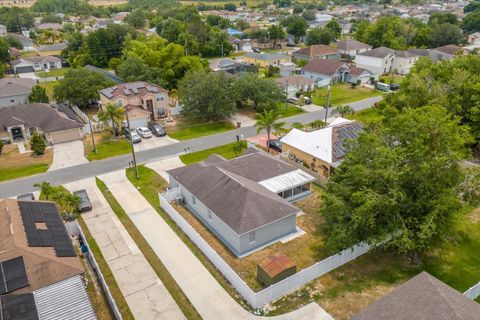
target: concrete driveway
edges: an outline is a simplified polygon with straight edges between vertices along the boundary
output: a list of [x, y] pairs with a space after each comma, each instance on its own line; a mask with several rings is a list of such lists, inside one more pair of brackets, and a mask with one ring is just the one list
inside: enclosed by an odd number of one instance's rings
[[81, 164], [88, 163], [88, 161], [84, 155], [84, 148], [83, 143], [80, 139], [75, 141], [67, 142], [59, 144], [53, 145], [53, 160], [51, 165], [48, 171], [50, 171]]
[[96, 185], [95, 178], [89, 178], [64, 185], [71, 191], [86, 189], [91, 202], [93, 209], [82, 214], [84, 221], [99, 247], [135, 319], [146, 319], [151, 320], [162, 319], [183, 320], [185, 317], [136, 244], [113, 211], [101, 192]]
[[142, 151], [151, 149], [168, 145], [178, 142], [180, 142], [178, 140], [168, 137], [169, 136], [159, 137], [153, 136], [153, 137], [146, 139], [142, 139], [142, 142], [140, 143], [135, 144], [134, 147], [135, 151]]

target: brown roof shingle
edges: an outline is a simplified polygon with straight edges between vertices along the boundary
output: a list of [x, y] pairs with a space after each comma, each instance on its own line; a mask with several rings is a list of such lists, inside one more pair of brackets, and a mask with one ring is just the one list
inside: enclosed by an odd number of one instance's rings
[[294, 52], [293, 54], [308, 56], [311, 58], [327, 55], [336, 54], [340, 52], [336, 49], [332, 47], [325, 45], [320, 45], [322, 44], [318, 45], [314, 45], [302, 48]]
[[338, 69], [343, 67], [346, 65], [343, 63], [335, 60], [315, 59], [313, 60], [312, 60], [303, 67], [302, 70], [326, 75], [332, 75], [336, 73]]

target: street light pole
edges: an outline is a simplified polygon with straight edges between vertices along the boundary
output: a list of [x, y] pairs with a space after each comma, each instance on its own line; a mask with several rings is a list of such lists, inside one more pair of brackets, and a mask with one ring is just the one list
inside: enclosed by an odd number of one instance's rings
[[287, 105], [288, 99], [288, 80], [287, 79], [286, 84], [285, 95], [286, 93], [285, 102], [285, 109], [287, 112], [288, 108], [288, 103]]
[[93, 150], [96, 153], [94, 154], [98, 154], [96, 147], [96, 146], [94, 138], [94, 134], [91, 122], [91, 119], [89, 119], [89, 123], [91, 135], [92, 140]]
[[133, 160], [133, 164], [134, 166], [136, 179], [139, 179], [138, 167], [137, 166], [135, 153], [131, 130], [128, 113], [128, 110], [126, 113], [127, 125], [129, 132], [129, 138], [131, 145], [132, 154]]
[[330, 100], [331, 88], [330, 83], [327, 87], [328, 92], [326, 104], [325, 122], [325, 125], [327, 125], [327, 121], [329, 109]]

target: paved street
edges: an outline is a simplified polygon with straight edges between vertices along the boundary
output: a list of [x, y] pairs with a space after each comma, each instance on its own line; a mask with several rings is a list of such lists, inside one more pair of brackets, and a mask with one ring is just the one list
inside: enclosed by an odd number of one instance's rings
[[283, 320], [331, 320], [332, 318], [317, 303], [311, 303], [292, 312], [280, 316], [264, 318], [253, 315], [241, 307], [223, 288], [192, 252], [180, 239], [170, 227], [132, 184], [126, 178], [125, 171], [121, 170], [98, 177], [104, 181], [111, 193], [117, 200], [181, 288], [203, 319], [208, 320], [224, 319], [241, 320], [245, 319], [252, 320], [260, 319]]
[[183, 314], [163, 284], [113, 211], [97, 186], [94, 177], [64, 185], [71, 191], [86, 189], [94, 210], [81, 214], [88, 228], [98, 245], [135, 319], [147, 319], [151, 320], [162, 319], [185, 319]]
[[[60, 169], [37, 175], [0, 183], [0, 198], [6, 198], [35, 190], [33, 184], [48, 181], [53, 184], [64, 184], [77, 180], [99, 175], [126, 168], [131, 160], [131, 154], [111, 158]], [[254, 126], [249, 126], [219, 134], [207, 136], [180, 142], [139, 152], [137, 154], [137, 159], [138, 163], [149, 163], [171, 157], [173, 155], [181, 154], [188, 146], [192, 152], [222, 145], [235, 141], [236, 135], [243, 134], [246, 138], [251, 137], [256, 135], [256, 130]], [[283, 119], [288, 124], [296, 122], [308, 123], [317, 119], [324, 120], [326, 110], [322, 109], [317, 111], [306, 113]], [[376, 102], [382, 99], [382, 97], [375, 97], [349, 104], [355, 110], [362, 110], [370, 107]], [[334, 115], [333, 111], [329, 116]]]

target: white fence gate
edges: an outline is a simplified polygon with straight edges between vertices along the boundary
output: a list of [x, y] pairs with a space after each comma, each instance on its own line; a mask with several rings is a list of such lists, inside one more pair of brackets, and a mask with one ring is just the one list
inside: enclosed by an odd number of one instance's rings
[[467, 290], [464, 294], [467, 297], [473, 300], [480, 296], [480, 282], [474, 286]]
[[363, 254], [369, 251], [370, 247], [366, 244], [358, 244], [335, 255], [329, 257], [307, 268], [300, 271], [293, 275], [258, 292], [254, 292], [245, 282], [223, 259], [194, 229], [172, 206], [170, 202], [175, 200], [176, 196], [181, 194], [179, 188], [173, 188], [163, 194], [159, 194], [160, 205], [182, 230], [208, 258], [244, 299], [254, 308], [259, 308], [289, 293], [311, 281], [353, 260]]

